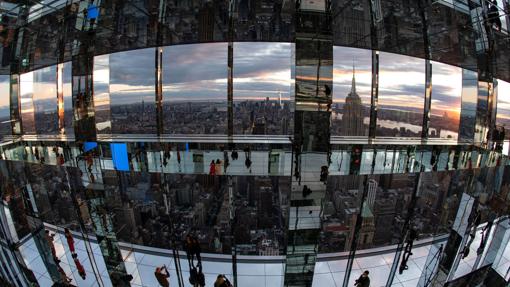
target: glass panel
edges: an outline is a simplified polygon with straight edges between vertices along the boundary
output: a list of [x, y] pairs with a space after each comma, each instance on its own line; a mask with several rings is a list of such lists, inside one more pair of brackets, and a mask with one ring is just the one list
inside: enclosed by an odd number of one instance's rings
[[461, 113], [459, 135], [459, 139], [461, 140], [474, 141], [474, 132], [476, 117], [478, 85], [478, 77], [477, 73], [469, 70], [464, 69], [462, 79], [462, 98]]
[[98, 133], [111, 133], [110, 99], [110, 93], [109, 95], [110, 87], [110, 55], [103, 55], [94, 57], [94, 74], [93, 78], [94, 84], [94, 99], [96, 122], [96, 128]]
[[334, 45], [347, 45], [356, 47], [371, 48], [372, 44], [371, 39], [371, 35], [370, 20], [371, 16], [370, 1], [368, 0], [355, 1], [343, 0], [338, 1], [331, 1], [333, 18]]
[[292, 123], [290, 99], [291, 86], [294, 84], [291, 78], [291, 44], [287, 43], [234, 43], [234, 77], [233, 81], [234, 105], [234, 132], [240, 134], [269, 134], [288, 135], [293, 133], [290, 128]]
[[424, 42], [422, 20], [421, 8], [418, 1], [398, 0], [375, 1], [380, 3], [380, 8], [375, 2], [373, 5], [376, 12], [373, 20], [377, 21], [379, 30], [377, 34], [379, 38], [379, 43], [381, 50], [421, 57], [425, 56]]
[[163, 97], [164, 133], [171, 134], [226, 134], [227, 130], [227, 43], [212, 43], [208, 44], [181, 45], [165, 47], [163, 51]]
[[33, 100], [32, 100], [34, 85], [33, 78], [33, 72], [31, 72], [20, 75], [20, 82], [21, 114], [23, 129], [24, 134], [35, 134], [36, 132], [35, 128]]
[[21, 135], [22, 130], [21, 121], [21, 103], [20, 88], [19, 90], [20, 84], [20, 75], [12, 73], [10, 77], [10, 83], [9, 102], [10, 118], [12, 121], [11, 126], [13, 134], [17, 135]]
[[9, 101], [10, 89], [10, 75], [0, 75], [0, 141], [7, 135], [11, 135], [10, 111]]
[[319, 104], [331, 104], [331, 92], [333, 61], [333, 51], [331, 42], [313, 39], [309, 39], [296, 39], [296, 80], [297, 80], [295, 89], [296, 97], [296, 101], [298, 105], [302, 105], [308, 102], [313, 106]]
[[66, 62], [63, 66], [62, 79], [63, 77], [63, 90], [64, 112], [64, 120], [65, 134], [69, 136], [70, 135], [74, 135], [73, 118], [73, 113], [72, 90], [72, 62]]
[[333, 74], [333, 108], [331, 130], [331, 135], [344, 136], [367, 136], [370, 112], [371, 94], [372, 70], [372, 54], [371, 50], [359, 49], [344, 47], [333, 47], [333, 54], [334, 59]]
[[496, 125], [502, 127], [506, 130], [505, 135], [506, 139], [510, 139], [510, 83], [498, 79], [497, 92], [498, 97], [497, 102], [497, 114]]
[[34, 78], [33, 89], [33, 102], [34, 108], [35, 128], [37, 134], [54, 134], [59, 132], [58, 127], [58, 105], [56, 89], [57, 84], [56, 79], [57, 74], [55, 65], [37, 70], [33, 72]]
[[493, 88], [492, 82], [488, 82], [481, 79], [478, 83], [478, 93], [477, 108], [475, 126], [475, 143], [481, 143], [487, 140], [488, 126], [488, 118], [489, 110], [488, 112], [489, 104], [489, 96], [492, 92], [492, 86]]
[[289, 207], [288, 203], [288, 199], [290, 195], [290, 177], [252, 177], [240, 176], [233, 178], [233, 183], [235, 198], [235, 217], [238, 223], [234, 225], [234, 233], [236, 246], [239, 254], [252, 255], [272, 256], [285, 254], [286, 234], [285, 230], [288, 223], [287, 212]]
[[388, 137], [420, 137], [422, 128], [425, 85], [425, 60], [396, 54], [385, 53], [380, 53], [378, 110], [377, 117], [377, 136]]
[[458, 135], [460, 116], [462, 85], [462, 69], [457, 67], [444, 64], [437, 62], [432, 62], [432, 99], [430, 117], [430, 121], [429, 136], [433, 138], [439, 137], [440, 138], [457, 139]]
[[[269, 41], [292, 42], [294, 34], [294, 23], [293, 18], [295, 14], [294, 5], [288, 5], [279, 1], [256, 0], [254, 1], [236, 1], [235, 13], [234, 14], [235, 35], [236, 41]], [[211, 39], [206, 39], [210, 41]]]
[[355, 231], [357, 217], [359, 213], [360, 199], [363, 189], [363, 181], [364, 177], [360, 176], [349, 175], [347, 176], [328, 176], [327, 189], [323, 205], [322, 226], [319, 247], [319, 253], [347, 252], [351, 249], [352, 237]]
[[117, 134], [129, 133], [140, 134], [156, 134], [155, 89], [155, 67], [154, 63], [155, 52], [154, 48], [149, 48], [145, 49], [115, 53], [110, 55], [110, 91], [111, 115], [112, 121], [111, 125], [112, 133]]

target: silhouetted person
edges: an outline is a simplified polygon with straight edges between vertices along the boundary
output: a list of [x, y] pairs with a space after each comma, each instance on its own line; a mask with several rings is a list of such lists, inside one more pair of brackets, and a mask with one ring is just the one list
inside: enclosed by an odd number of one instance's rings
[[224, 172], [225, 174], [229, 165], [229, 156], [227, 151], [223, 151], [224, 163]]
[[168, 279], [170, 276], [170, 275], [165, 264], [161, 267], [157, 267], [154, 274], [160, 286], [167, 287], [169, 287], [170, 286], [168, 280]]
[[238, 158], [238, 152], [235, 150], [233, 150], [231, 154], [231, 156], [233, 160], [237, 160]]
[[312, 193], [312, 190], [309, 188], [307, 187], [309, 186], [305, 185], [303, 187], [302, 194], [303, 198], [305, 198]]
[[201, 249], [200, 244], [197, 238], [196, 237], [192, 237], [192, 243], [193, 241], [192, 247], [193, 255], [196, 256], [198, 264], [198, 266], [201, 266]]
[[[113, 271], [109, 273], [111, 281], [113, 286], [131, 286], [129, 282], [133, 279], [133, 276], [130, 274], [125, 274], [122, 272], [117, 271]], [[170, 285], [165, 285], [168, 286]]]
[[205, 277], [202, 271], [202, 267], [200, 263], [198, 270], [196, 281], [194, 285], [194, 287], [204, 287], [205, 285]]
[[189, 283], [194, 286], [196, 286], [198, 277], [198, 272], [197, 268], [193, 266], [190, 270], [190, 272]]
[[247, 169], [250, 169], [251, 167], [252, 162], [250, 158], [248, 157], [246, 157], [245, 161], [245, 165]]
[[70, 250], [71, 254], [75, 254], [76, 252], [75, 253], [74, 239], [69, 229], [67, 228], [65, 228], [64, 231], [65, 237]]
[[218, 275], [216, 280], [214, 284], [214, 287], [232, 287], [232, 285], [228, 279], [227, 279], [225, 275], [221, 274], [219, 275]]
[[321, 166], [320, 181], [325, 183], [326, 185], [327, 178], [329, 174], [328, 167], [329, 166]]
[[362, 275], [355, 281], [355, 286], [358, 287], [369, 287], [370, 285], [370, 280], [368, 276], [369, 275], [369, 271], [367, 270], [365, 271], [364, 271]]
[[189, 233], [186, 237], [184, 245], [184, 247], [187, 257], [188, 262], [190, 269], [193, 267], [194, 267], [194, 242], [193, 238]]

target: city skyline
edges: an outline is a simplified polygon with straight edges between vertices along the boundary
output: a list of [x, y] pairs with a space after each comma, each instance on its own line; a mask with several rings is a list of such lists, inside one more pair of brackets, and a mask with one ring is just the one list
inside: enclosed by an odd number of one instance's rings
[[[175, 59], [163, 74], [163, 78], [173, 83], [163, 84], [163, 108], [169, 103], [180, 104], [190, 102], [226, 103], [226, 43], [213, 43], [209, 44], [178, 45], [164, 48], [164, 57]], [[263, 102], [268, 98], [272, 101], [289, 101], [294, 88], [291, 56], [295, 45], [288, 43], [234, 43], [234, 102], [239, 103], [249, 100]], [[137, 65], [137, 63], [148, 63], [154, 59], [153, 48], [97, 56], [95, 71], [95, 84], [97, 92], [96, 108], [100, 110], [133, 104], [139, 104], [143, 101], [150, 110], [154, 103], [153, 74], [148, 74], [151, 70], [151, 65]], [[391, 110], [417, 114], [415, 116], [405, 116], [394, 120], [418, 125], [417, 119], [423, 111], [424, 71], [424, 60], [400, 55], [381, 52], [381, 59], [379, 100], [381, 123], [390, 119], [385, 116], [384, 110]], [[437, 136], [441, 130], [457, 131], [452, 125], [458, 125], [462, 93], [476, 93], [476, 89], [462, 87], [462, 69], [452, 66], [432, 61], [432, 85], [431, 128], [436, 130]], [[341, 108], [351, 86], [353, 64], [356, 69], [356, 89], [362, 103], [365, 116], [363, 120], [366, 125], [366, 110], [369, 106], [371, 83], [371, 51], [357, 48], [334, 47], [333, 88], [333, 102]], [[21, 75], [21, 96], [22, 114], [26, 117], [33, 113], [49, 113], [56, 112], [57, 106], [51, 103], [55, 98], [55, 65]], [[498, 80], [498, 124], [510, 125], [510, 83]], [[64, 110], [71, 110], [70, 62], [66, 62], [64, 66], [63, 80], [65, 105]], [[194, 68], [204, 60], [198, 56], [205, 53], [213, 56], [204, 70]], [[9, 114], [6, 97], [2, 97], [4, 106], [0, 106], [0, 117], [7, 118]], [[3, 76], [0, 82], [0, 89], [6, 93], [9, 89], [8, 76]], [[445, 115], [451, 121], [450, 128], [439, 122]], [[252, 55], [257, 55], [258, 61], [253, 64]], [[397, 63], [392, 65], [385, 65], [386, 61]], [[469, 95], [465, 99], [477, 97]], [[405, 80], [400, 79], [407, 73]], [[107, 61], [100, 62], [100, 57]], [[132, 61], [124, 61], [128, 57]]]

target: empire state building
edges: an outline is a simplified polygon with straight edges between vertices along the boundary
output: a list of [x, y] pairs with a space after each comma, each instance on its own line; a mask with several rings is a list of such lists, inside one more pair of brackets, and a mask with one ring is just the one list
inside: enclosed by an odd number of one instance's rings
[[343, 109], [342, 123], [342, 127], [341, 134], [347, 136], [364, 136], [365, 132], [363, 120], [363, 109], [361, 100], [359, 96], [356, 91], [355, 70], [353, 66], [353, 76], [352, 81], [351, 90], [347, 97], [346, 96], [345, 103]]

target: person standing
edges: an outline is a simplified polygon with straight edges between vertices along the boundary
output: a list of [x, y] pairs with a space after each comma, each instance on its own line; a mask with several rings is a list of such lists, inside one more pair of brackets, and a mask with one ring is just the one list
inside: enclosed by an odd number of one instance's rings
[[216, 169], [214, 160], [212, 160], [210, 164], [209, 175], [213, 175], [212, 176], [216, 175]]
[[170, 285], [168, 281], [168, 279], [170, 276], [170, 275], [165, 264], [161, 267], [157, 267], [154, 274], [160, 286], [165, 287], [169, 287]]
[[367, 270], [365, 271], [364, 271], [362, 275], [355, 281], [355, 286], [358, 287], [369, 287], [370, 285], [370, 280], [368, 276], [369, 275], [369, 271]]

